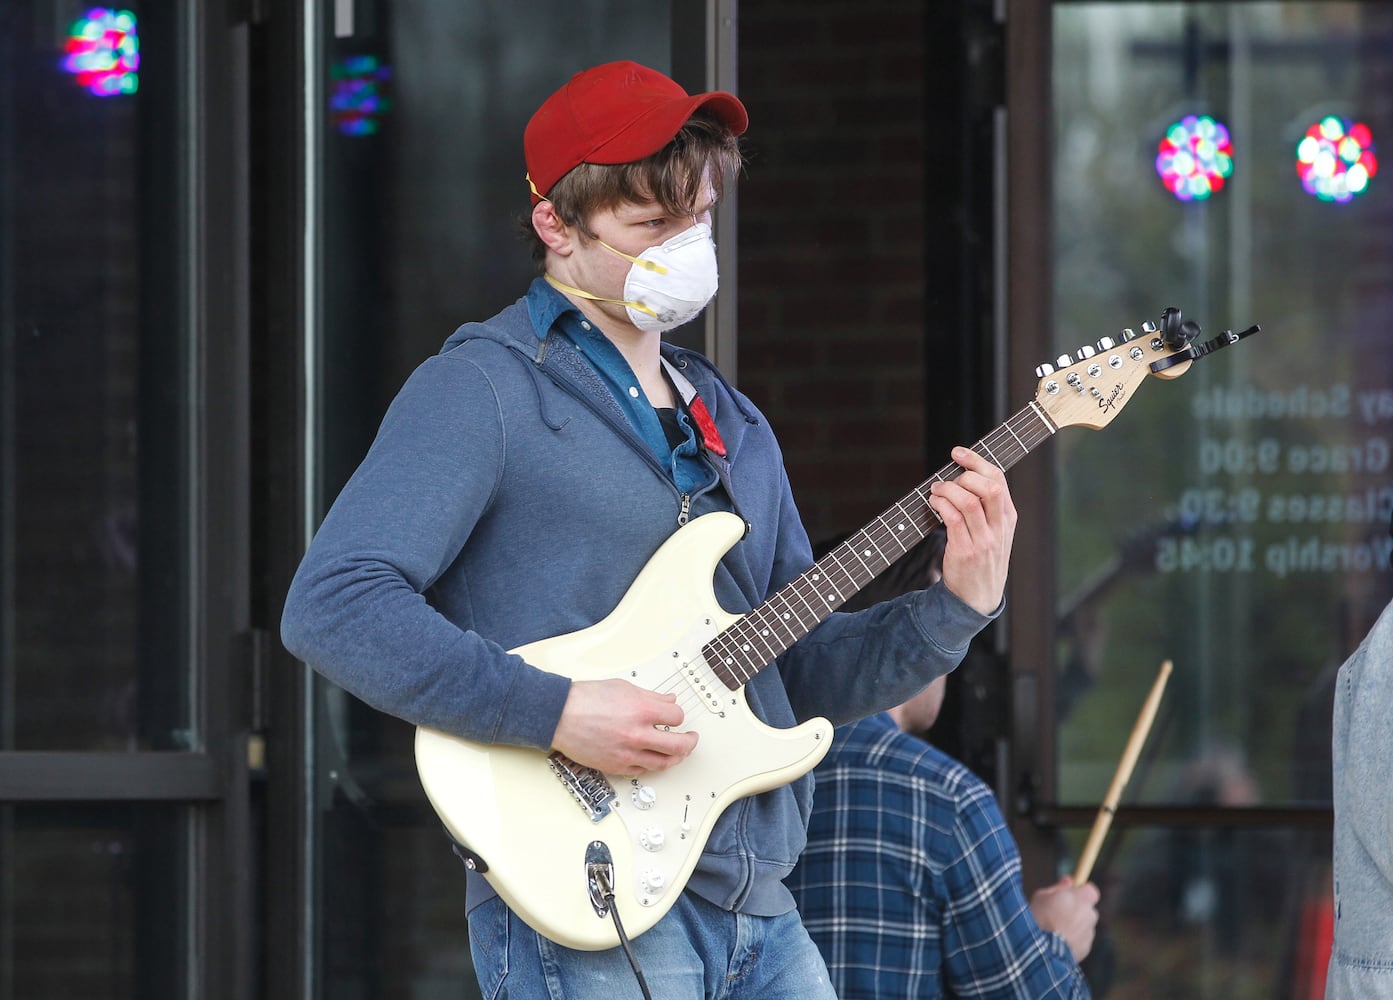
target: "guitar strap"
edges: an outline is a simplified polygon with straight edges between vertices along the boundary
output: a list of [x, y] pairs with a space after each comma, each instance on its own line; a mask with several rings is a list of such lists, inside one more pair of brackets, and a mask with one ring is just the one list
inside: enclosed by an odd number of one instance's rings
[[746, 534], [750, 529], [750, 525], [740, 508], [730, 481], [730, 463], [727, 456], [727, 449], [710, 413], [695, 387], [666, 357], [660, 357], [665, 372], [681, 400], [684, 409], [694, 424], [703, 454], [714, 468], [735, 512], [746, 525]]

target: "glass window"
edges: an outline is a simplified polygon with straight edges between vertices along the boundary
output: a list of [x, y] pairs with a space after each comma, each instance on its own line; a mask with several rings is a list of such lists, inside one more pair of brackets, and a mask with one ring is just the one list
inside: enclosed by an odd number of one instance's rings
[[183, 916], [188, 888], [185, 881], [186, 836], [183, 811], [173, 807], [57, 807], [37, 806], [0, 806], [0, 855], [5, 859], [6, 878], [0, 881], [0, 923], [3, 932], [4, 962], [0, 963], [0, 997], [62, 997], [68, 1000], [134, 1000], [185, 995], [187, 940]]
[[1100, 945], [1089, 976], [1110, 997], [1318, 996], [1330, 947], [1330, 767], [1330, 721], [1335, 673], [1393, 594], [1389, 528], [1393, 507], [1393, 355], [1390, 351], [1393, 188], [1374, 157], [1393, 131], [1393, 3], [1329, 3], [1086, 3], [1054, 6], [1054, 291], [1057, 349], [1070, 352], [1177, 307], [1203, 327], [1199, 342], [1258, 323], [1263, 331], [1198, 360], [1176, 378], [1146, 378], [1122, 413], [1099, 433], [1068, 431], [1054, 447], [1058, 800], [1096, 807], [1109, 786], [1134, 721], [1163, 660], [1175, 667], [1123, 803], [1168, 807], [1176, 827], [1120, 830], [1096, 878], [1103, 891]]
[[1330, 857], [1331, 841], [1328, 832], [1202, 827], [1118, 829], [1107, 842], [1093, 876], [1103, 890], [1100, 922], [1093, 950], [1083, 964], [1095, 997], [1124, 998], [1302, 998], [1323, 996], [1332, 912], [1328, 869], [1293, 866], [1292, 858]]
[[[1393, 503], [1393, 357], [1386, 347], [1393, 306], [1386, 277], [1393, 268], [1393, 185], [1362, 156], [1393, 131], [1393, 5], [1345, 3], [1189, 4], [1062, 4], [1055, 17], [1056, 325], [1064, 350], [1177, 308], [1203, 325], [1203, 338], [1260, 322], [1263, 332], [1201, 360], [1175, 381], [1147, 378], [1126, 411], [1101, 432], [1064, 433], [1053, 452], [1058, 486], [1059, 704], [1060, 799], [1095, 803], [1106, 789], [1129, 727], [1163, 659], [1176, 666], [1151, 741], [1150, 767], [1131, 792], [1148, 803], [1199, 801], [1189, 776], [1209, 765], [1239, 768], [1227, 805], [1325, 803], [1329, 800], [1329, 711], [1334, 671], [1393, 593], [1388, 529]], [[1329, 196], [1302, 183], [1307, 151], [1344, 177], [1344, 196]], [[1190, 185], [1177, 198], [1164, 174], [1184, 173]]]
[[172, 28], [105, 7], [29, 0], [6, 4], [0, 23], [6, 57], [0, 60], [0, 750], [107, 750], [179, 748], [189, 746], [185, 648], [185, 396], [187, 355], [179, 302], [175, 120], [176, 102]]

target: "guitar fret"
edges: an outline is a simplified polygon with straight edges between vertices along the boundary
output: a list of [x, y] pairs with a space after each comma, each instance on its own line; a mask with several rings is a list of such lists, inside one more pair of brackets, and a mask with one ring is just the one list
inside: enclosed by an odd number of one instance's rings
[[875, 550], [876, 555], [880, 560], [883, 566], [888, 566], [894, 561], [886, 557], [884, 552], [874, 538], [867, 533], [866, 538], [867, 543]]
[[736, 652], [729, 641], [722, 641], [716, 651], [718, 655], [712, 669], [718, 678], [729, 688], [733, 690], [744, 684], [752, 674], [743, 676], [736, 661]]
[[1048, 419], [1044, 412], [1034, 400], [1029, 404], [1029, 408], [1033, 410], [1038, 418], [1046, 427], [1050, 433], [1056, 432], [1058, 428], [1053, 425]]
[[778, 634], [779, 621], [776, 616], [772, 618], [767, 610], [760, 613], [761, 635], [771, 651], [771, 657], [786, 646], [779, 641]]
[[786, 635], [784, 643], [784, 648], [791, 646], [798, 637], [796, 630], [790, 626], [789, 621], [793, 616], [792, 608], [786, 597], [781, 594], [777, 594], [767, 604], [773, 611], [777, 606], [776, 623], [785, 631]]
[[[986, 440], [993, 443], [995, 447], [987, 446], [989, 450], [989, 457], [1001, 468], [1007, 468], [1017, 460], [1019, 453], [1010, 447], [1012, 443], [1008, 432], [1004, 434], [996, 433], [989, 435]], [[1001, 452], [1007, 456], [1005, 459], [998, 457], [997, 452]]]
[[836, 550], [831, 553], [837, 565], [847, 576], [850, 582], [858, 588], [873, 578], [875, 574], [855, 550], [855, 546], [845, 545], [841, 547], [847, 550], [860, 564], [866, 574], [865, 578], [860, 577], [854, 565], [849, 571], [844, 565], [843, 567], [841, 557], [836, 555]]
[[[787, 586], [791, 596], [796, 596], [807, 613], [807, 620], [816, 622], [817, 616], [804, 591], [804, 577], [808, 576], [806, 572]], [[800, 616], [796, 619], [799, 625], [804, 627], [799, 629], [799, 636], [803, 635], [808, 625], [804, 618]]]
[[[762, 609], [756, 609], [749, 617], [751, 625], [746, 631], [766, 650], [762, 654], [764, 663], [771, 661], [782, 650], [769, 641], [768, 629], [763, 627], [764, 623], [763, 619], [764, 615]], [[747, 646], [742, 645], [742, 651], [750, 652]]]

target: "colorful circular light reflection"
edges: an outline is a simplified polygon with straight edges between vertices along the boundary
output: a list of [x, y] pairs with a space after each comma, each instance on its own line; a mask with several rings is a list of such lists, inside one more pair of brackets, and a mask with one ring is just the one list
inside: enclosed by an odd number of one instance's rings
[[1365, 124], [1329, 115], [1308, 127], [1296, 150], [1296, 170], [1306, 192], [1323, 201], [1347, 202], [1366, 191], [1377, 170], [1377, 160], [1371, 132]]
[[77, 77], [77, 82], [96, 96], [104, 97], [134, 93], [138, 86], [139, 48], [136, 17], [131, 11], [106, 8], [93, 8], [71, 26], [62, 67]]
[[1183, 201], [1205, 200], [1222, 188], [1233, 170], [1232, 148], [1227, 127], [1210, 117], [1190, 115], [1171, 125], [1160, 142], [1155, 163], [1157, 172], [1167, 189], [1177, 198]]
[[331, 120], [338, 130], [347, 135], [369, 135], [378, 132], [382, 115], [390, 108], [390, 100], [385, 96], [383, 84], [391, 78], [391, 68], [370, 54], [344, 58], [335, 63], [331, 70], [332, 83], [330, 97]]

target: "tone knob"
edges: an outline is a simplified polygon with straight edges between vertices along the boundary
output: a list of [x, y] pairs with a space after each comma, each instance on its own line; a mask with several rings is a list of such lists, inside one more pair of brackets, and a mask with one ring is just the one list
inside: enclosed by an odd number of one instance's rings
[[662, 890], [665, 884], [665, 879], [661, 872], [655, 869], [646, 869], [640, 874], [639, 879], [641, 888], [646, 892], [651, 894], [655, 894]]
[[645, 810], [650, 808], [656, 803], [657, 797], [656, 790], [651, 786], [640, 784], [633, 786], [631, 795], [634, 806], [638, 809]]
[[662, 851], [665, 843], [665, 835], [661, 828], [650, 826], [644, 828], [640, 834], [640, 844], [646, 850], [652, 852]]

